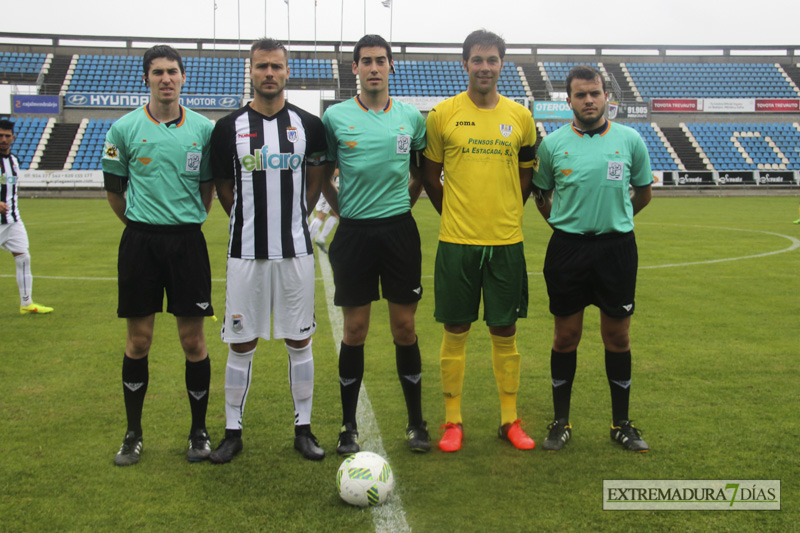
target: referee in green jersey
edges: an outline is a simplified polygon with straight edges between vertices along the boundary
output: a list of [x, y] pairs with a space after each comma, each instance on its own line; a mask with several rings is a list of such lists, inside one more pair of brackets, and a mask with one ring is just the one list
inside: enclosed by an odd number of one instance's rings
[[539, 210], [554, 230], [547, 249], [544, 272], [555, 328], [551, 359], [552, 390], [555, 415], [542, 448], [552, 451], [561, 450], [572, 435], [569, 412], [572, 385], [576, 368], [577, 348], [582, 334], [584, 310], [590, 304], [600, 308], [602, 338], [605, 348], [605, 366], [611, 392], [612, 416], [611, 438], [630, 451], [647, 452], [649, 447], [629, 418], [628, 409], [631, 382], [630, 319], [633, 313], [638, 260], [637, 248], [633, 230], [633, 217], [651, 201], [652, 174], [648, 152], [639, 134], [631, 128], [609, 122], [605, 117], [607, 94], [604, 81], [599, 72], [589, 66], [576, 66], [566, 79], [567, 101], [573, 110], [574, 120], [546, 137], [538, 149], [539, 166], [535, 168], [533, 183], [542, 192], [537, 199]]
[[113, 462], [120, 467], [137, 463], [142, 449], [141, 413], [149, 379], [148, 357], [153, 337], [155, 313], [162, 311], [164, 291], [168, 299], [167, 311], [176, 316], [179, 339], [186, 357], [185, 378], [192, 416], [187, 457], [190, 461], [201, 461], [209, 456], [211, 449], [205, 426], [210, 377], [210, 367], [203, 328], [203, 317], [212, 316], [210, 268], [206, 244], [201, 228], [212, 202], [213, 183], [209, 165], [209, 140], [213, 126], [208, 119], [181, 106], [179, 96], [186, 77], [183, 63], [178, 52], [169, 46], [159, 45], [148, 50], [143, 57], [143, 80], [150, 90], [150, 103], [120, 118], [107, 133], [102, 162], [107, 197], [113, 211], [125, 225], [119, 248], [118, 267], [119, 300], [117, 314], [127, 320], [127, 339], [122, 368], [123, 391], [128, 425], [123, 443]]
[[421, 358], [415, 327], [415, 313], [422, 294], [420, 236], [410, 209], [422, 189], [418, 165], [419, 154], [425, 147], [425, 121], [414, 106], [392, 99], [389, 94], [389, 75], [394, 70], [391, 47], [380, 35], [364, 35], [355, 46], [352, 72], [360, 79], [360, 93], [353, 98], [329, 107], [323, 117], [327, 140], [327, 161], [337, 163], [339, 168], [339, 189], [330, 191], [329, 180], [323, 182], [324, 194], [341, 217], [339, 226], [331, 244], [329, 256], [335, 284], [334, 304], [343, 308], [343, 335], [339, 358], [340, 389], [343, 415], [343, 425], [337, 445], [337, 453], [344, 455], [359, 452], [356, 413], [359, 393], [364, 371], [364, 347], [369, 327], [372, 302], [384, 298], [388, 301], [390, 326], [395, 346], [396, 365], [408, 412], [406, 435], [409, 448], [415, 452], [426, 453], [430, 447], [427, 427], [422, 415], [421, 392]]

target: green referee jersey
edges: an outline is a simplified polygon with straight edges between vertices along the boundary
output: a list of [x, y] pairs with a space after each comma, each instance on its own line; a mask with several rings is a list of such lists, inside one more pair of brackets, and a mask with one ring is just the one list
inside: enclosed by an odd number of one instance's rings
[[199, 184], [213, 179], [210, 170], [209, 140], [214, 125], [206, 118], [181, 106], [181, 117], [168, 125], [162, 124], [153, 118], [145, 106], [129, 113], [114, 123], [107, 133], [102, 161], [102, 168], [104, 172], [128, 179], [125, 216], [130, 220], [155, 225], [174, 225], [200, 223], [204, 222], [207, 214], [199, 190]]
[[543, 139], [538, 150], [538, 166], [534, 167], [533, 183], [541, 189], [548, 191], [554, 189], [553, 202], [549, 222], [554, 228], [573, 234], [600, 234], [616, 232], [625, 233], [633, 230], [633, 209], [629, 192], [629, 185], [641, 187], [650, 185], [653, 181], [649, 155], [641, 136], [631, 128], [608, 121], [605, 131], [590, 136], [579, 131], [571, 124], [564, 125]]
[[338, 160], [339, 172], [339, 187], [338, 200], [341, 217], [359, 219], [385, 218], [407, 212], [411, 209], [408, 188], [410, 154], [411, 150], [423, 150], [426, 145], [426, 133], [425, 122], [419, 111], [413, 106], [391, 99], [383, 110], [377, 112], [367, 109], [357, 97], [327, 108], [323, 118], [328, 146], [327, 161]]

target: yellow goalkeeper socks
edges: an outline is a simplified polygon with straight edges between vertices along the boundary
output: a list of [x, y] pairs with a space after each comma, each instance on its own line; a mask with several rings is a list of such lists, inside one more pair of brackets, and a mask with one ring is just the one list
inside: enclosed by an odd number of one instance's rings
[[492, 347], [492, 359], [494, 372], [497, 383], [501, 409], [501, 424], [511, 423], [517, 420], [517, 392], [519, 387], [520, 375], [521, 357], [517, 350], [516, 343], [516, 335], [505, 337], [491, 335]]
[[440, 352], [440, 366], [446, 413], [446, 423], [462, 424], [461, 407], [461, 398], [464, 374], [465, 373], [466, 343], [469, 332], [459, 333], [451, 333], [445, 330]]

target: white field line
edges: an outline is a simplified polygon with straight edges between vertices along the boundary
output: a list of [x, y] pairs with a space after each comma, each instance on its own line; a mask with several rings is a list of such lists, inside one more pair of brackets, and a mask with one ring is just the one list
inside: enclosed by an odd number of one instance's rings
[[[383, 457], [387, 457], [365, 384], [362, 383], [359, 395], [359, 401], [356, 413], [360, 440], [362, 450], [367, 450], [378, 454]], [[373, 521], [375, 525], [375, 531], [381, 533], [412, 532], [408, 525], [399, 495], [395, 492], [386, 503], [372, 508]], [[327, 254], [317, 253], [324, 283], [328, 312], [335, 349], [338, 350], [342, 340], [343, 320], [341, 310], [333, 304], [334, 288], [332, 273]]]
[[[712, 226], [667, 224], [671, 226], [746, 232], [758, 233], [780, 237], [789, 240], [792, 244], [786, 248], [774, 251], [750, 255], [692, 262], [677, 263], [645, 266], [640, 266], [638, 270], [691, 266], [743, 260], [764, 257], [793, 251], [800, 248], [800, 240], [792, 236], [766, 231]], [[42, 279], [65, 280], [111, 281], [116, 281], [117, 277], [80, 277], [58, 276], [34, 275], [34, 278]], [[326, 284], [326, 295], [328, 291], [328, 284], [331, 284], [329, 303], [330, 307], [332, 303], [332, 275], [327, 264], [329, 280], [325, 279], [325, 271], [323, 270], [323, 280]], [[13, 278], [16, 274], [0, 274], [0, 278]], [[527, 272], [529, 276], [543, 274], [540, 272]], [[212, 279], [213, 282], [225, 282], [225, 279]], [[342, 341], [334, 336], [337, 346]], [[657, 224], [661, 226], [666, 224], [654, 223], [640, 223], [644, 224]], [[422, 278], [433, 278], [429, 275]]]

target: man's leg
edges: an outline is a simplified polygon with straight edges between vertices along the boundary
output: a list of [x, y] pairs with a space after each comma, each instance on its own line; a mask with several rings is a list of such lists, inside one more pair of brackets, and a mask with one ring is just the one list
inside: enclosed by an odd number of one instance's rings
[[289, 357], [289, 380], [295, 412], [295, 448], [306, 458], [312, 460], [320, 460], [324, 458], [325, 454], [312, 432], [310, 427], [313, 399], [314, 377], [314, 364], [312, 348], [312, 340], [310, 337], [302, 340], [295, 340], [285, 339], [285, 344]]
[[22, 222], [18, 222], [10, 225], [8, 229], [9, 233], [9, 237], [4, 246], [11, 251], [15, 261], [15, 270], [20, 298], [20, 314], [27, 314], [32, 313], [37, 314], [44, 314], [52, 312], [54, 308], [35, 303], [32, 298], [32, 288], [33, 278], [31, 268], [31, 257], [28, 250], [29, 244], [26, 230]]
[[554, 410], [554, 421], [548, 427], [549, 433], [543, 444], [544, 450], [555, 451], [561, 450], [571, 437], [571, 427], [569, 419], [572, 387], [576, 370], [577, 350], [582, 333], [584, 309], [572, 315], [562, 317], [555, 316], [554, 338], [550, 361], [552, 393]]
[[338, 218], [334, 215], [330, 215], [325, 221], [323, 225], [319, 239], [324, 242], [335, 227], [338, 222]]
[[211, 454], [210, 441], [206, 428], [206, 417], [210, 385], [210, 360], [208, 356], [205, 340], [203, 326], [204, 317], [176, 317], [180, 342], [186, 357], [185, 381], [189, 400], [192, 418], [189, 449], [186, 455], [190, 461], [202, 461]]
[[339, 358], [339, 366], [340, 388], [343, 416], [342, 422], [344, 426], [340, 435], [336, 453], [343, 454], [350, 454], [359, 451], [356, 415], [359, 393], [364, 371], [364, 345], [369, 327], [371, 304], [361, 306], [353, 307], [342, 307], [344, 327], [343, 338]]
[[517, 415], [517, 395], [519, 386], [521, 358], [516, 345], [516, 325], [499, 327], [495, 326], [489, 328], [492, 342], [492, 357], [494, 374], [496, 379], [501, 408], [501, 425], [498, 432], [500, 437], [510, 442], [515, 448], [523, 450], [529, 450], [535, 447], [535, 441], [525, 433], [521, 426], [521, 422]]
[[126, 412], [127, 424], [126, 435], [121, 448], [115, 457], [115, 464], [119, 466], [127, 466], [137, 463], [142, 449], [142, 430], [141, 421], [144, 401], [149, 381], [148, 356], [153, 336], [155, 314], [144, 317], [127, 318], [127, 334], [125, 354], [123, 359], [122, 372], [123, 393]]
[[647, 452], [650, 448], [645, 441], [641, 439], [640, 432], [630, 421], [628, 414], [631, 382], [631, 357], [629, 331], [630, 321], [630, 316], [622, 318], [612, 318], [601, 311], [601, 333], [605, 348], [605, 362], [607, 377], [610, 388], [612, 404], [612, 419], [611, 438], [620, 443], [628, 450], [638, 452]]
[[210, 460], [215, 463], [227, 463], [243, 449], [242, 434], [242, 427], [243, 415], [252, 377], [252, 363], [258, 340], [258, 338], [245, 343], [231, 343], [226, 364], [225, 383], [225, 411], [226, 417], [225, 436], [218, 447], [209, 455]]
[[33, 303], [32, 296], [32, 286], [33, 278], [30, 266], [30, 256], [28, 252], [22, 253], [13, 253], [16, 267], [16, 279], [18, 286], [20, 297], [20, 307], [26, 307]]
[[412, 451], [421, 452], [426, 452], [430, 449], [428, 432], [422, 413], [421, 394], [422, 390], [421, 377], [422, 368], [420, 351], [415, 330], [415, 315], [418, 304], [415, 302], [407, 304], [389, 303], [390, 324], [395, 346], [396, 358], [396, 367], [403, 392], [408, 414], [408, 425], [406, 429], [406, 436]]

